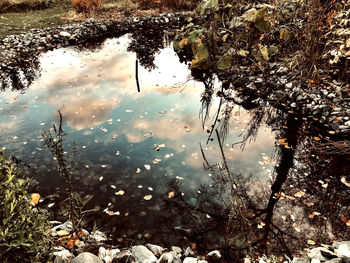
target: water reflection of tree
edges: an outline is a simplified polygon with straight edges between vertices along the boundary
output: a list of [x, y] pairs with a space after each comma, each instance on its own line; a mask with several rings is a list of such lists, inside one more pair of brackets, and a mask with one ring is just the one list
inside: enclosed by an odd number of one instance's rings
[[[316, 127], [299, 112], [286, 112], [278, 105], [271, 107], [263, 99], [247, 91], [238, 94], [228, 88], [229, 84], [225, 83], [218, 88], [214, 84], [209, 72], [205, 77], [201, 111], [203, 123], [208, 122], [213, 95], [220, 96], [220, 102], [210, 127], [208, 141], [216, 138], [221, 149], [227, 134], [233, 107], [235, 103], [250, 111], [252, 118], [240, 142], [233, 143], [232, 147], [239, 143], [243, 149], [246, 142], [255, 138], [262, 123], [269, 125], [276, 133], [277, 155], [278, 159], [270, 189], [266, 185], [260, 189], [245, 176], [237, 174], [226, 165], [224, 152], [222, 150], [222, 164], [210, 165], [203, 154], [206, 169], [210, 169], [213, 175], [213, 185], [200, 188], [201, 194], [196, 196], [197, 201], [181, 196], [181, 188], [178, 181], [172, 181], [169, 185], [169, 190], [177, 193], [177, 198], [166, 201], [178, 207], [189, 211], [188, 218], [184, 212], [183, 228], [186, 228], [186, 222], [195, 221], [190, 224], [195, 227], [189, 237], [198, 240], [202, 239], [214, 241], [209, 247], [215, 245], [223, 249], [228, 257], [243, 257], [255, 247], [254, 251], [284, 253], [290, 256], [295, 251], [306, 246], [307, 240], [312, 239], [316, 242], [329, 242], [335, 239], [349, 239], [349, 234], [343, 229], [349, 223], [350, 211], [348, 207], [350, 188], [340, 181], [342, 177], [344, 182], [349, 182], [349, 152], [343, 137], [335, 136], [327, 141], [323, 127]], [[193, 72], [196, 79], [203, 80], [203, 75]], [[315, 139], [319, 143], [315, 146]]]
[[[169, 28], [167, 28], [150, 23], [147, 23], [138, 29], [133, 31], [130, 44], [128, 50], [136, 53], [137, 58], [142, 66], [150, 70], [155, 68], [154, 60], [156, 55], [159, 51], [167, 46], [169, 46], [171, 41], [173, 33], [169, 33], [166, 31], [178, 26], [175, 24], [169, 24]], [[41, 68], [40, 69], [39, 53], [31, 54], [19, 53], [17, 58], [14, 60], [20, 62], [12, 62], [5, 66], [0, 64], [0, 90], [12, 89], [13, 90], [25, 90], [40, 76]], [[69, 46], [74, 50], [81, 51], [89, 50], [90, 51], [96, 51], [102, 48], [105, 40], [105, 37], [78, 44], [80, 45]], [[115, 33], [111, 32], [110, 37], [119, 37], [129, 32], [127, 31], [118, 31]]]
[[151, 70], [155, 69], [156, 67], [154, 63], [155, 57], [159, 52], [171, 43], [169, 33], [165, 32], [165, 29], [158, 28], [153, 26], [150, 26], [145, 28], [141, 28], [132, 33], [131, 37], [131, 41], [127, 50], [136, 53], [136, 57], [138, 60], [141, 66], [145, 67], [146, 69]]

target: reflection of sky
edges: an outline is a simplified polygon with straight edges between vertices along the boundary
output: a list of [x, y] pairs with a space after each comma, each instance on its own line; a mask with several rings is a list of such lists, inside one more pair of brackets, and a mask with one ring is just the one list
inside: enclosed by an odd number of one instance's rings
[[[40, 60], [43, 71], [40, 77], [24, 94], [6, 91], [0, 95], [0, 122], [1, 144], [16, 156], [37, 168], [36, 176], [38, 181], [53, 184], [51, 177], [55, 167], [48, 152], [43, 146], [40, 133], [44, 127], [50, 127], [57, 119], [57, 110], [60, 109], [64, 115], [67, 143], [74, 141], [78, 146], [79, 166], [77, 177], [82, 185], [96, 193], [103, 192], [98, 204], [103, 208], [107, 203], [118, 201], [117, 209], [130, 208], [130, 202], [143, 202], [143, 195], [161, 193], [166, 190], [166, 182], [171, 178], [177, 177], [183, 180], [188, 188], [196, 189], [200, 184], [209, 182], [208, 171], [203, 170], [199, 142], [204, 146], [207, 159], [213, 163], [220, 160], [220, 152], [215, 141], [205, 144], [208, 135], [205, 128], [203, 131], [199, 117], [200, 97], [204, 87], [199, 83], [192, 81], [185, 83], [190, 74], [187, 66], [180, 63], [171, 48], [164, 49], [156, 58], [155, 64], [159, 67], [152, 72], [140, 67], [139, 74], [141, 92], [137, 93], [134, 74], [135, 64], [135, 54], [125, 51], [128, 41], [126, 37], [106, 41], [102, 50], [92, 53], [87, 52], [81, 53], [68, 49], [55, 50], [42, 55]], [[230, 149], [231, 143], [239, 141], [238, 136], [249, 120], [249, 113], [237, 108], [237, 113], [230, 126], [230, 132], [225, 149], [229, 163], [235, 171], [252, 174], [256, 177], [266, 178], [266, 173], [258, 162], [263, 161], [261, 153], [271, 154], [274, 139], [270, 130], [263, 127], [255, 142], [248, 144], [243, 152], [238, 148]], [[128, 197], [123, 199], [113, 193], [123, 189]], [[153, 150], [155, 144], [166, 145], [158, 151]], [[145, 166], [150, 165], [150, 169], [146, 170]], [[138, 167], [142, 172], [136, 173]]]

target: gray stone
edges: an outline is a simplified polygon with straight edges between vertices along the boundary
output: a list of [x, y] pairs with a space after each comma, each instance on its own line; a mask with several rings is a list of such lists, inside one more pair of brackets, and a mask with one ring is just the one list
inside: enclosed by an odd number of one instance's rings
[[150, 250], [148, 250], [145, 246], [139, 245], [137, 246], [133, 246], [131, 251], [133, 256], [135, 259], [136, 263], [153, 263], [157, 261], [157, 259]]
[[150, 244], [146, 244], [146, 246], [153, 254], [157, 255], [161, 255], [164, 249], [164, 248], [161, 247], [156, 245]]
[[198, 261], [196, 258], [192, 257], [186, 257], [183, 262], [184, 263], [197, 263]]
[[71, 261], [71, 263], [103, 263], [103, 261], [98, 257], [89, 252], [84, 252], [80, 254]]
[[135, 260], [130, 250], [124, 250], [114, 256], [112, 263], [134, 263], [135, 261]]
[[321, 247], [319, 247], [311, 249], [309, 253], [308, 254], [308, 258], [313, 259], [318, 259], [321, 261], [326, 261], [337, 257], [337, 255], [329, 250], [325, 248]]
[[69, 232], [72, 231], [73, 227], [71, 222], [69, 221], [67, 221], [64, 223], [56, 226], [51, 229], [53, 232], [57, 232], [62, 230], [65, 231]]

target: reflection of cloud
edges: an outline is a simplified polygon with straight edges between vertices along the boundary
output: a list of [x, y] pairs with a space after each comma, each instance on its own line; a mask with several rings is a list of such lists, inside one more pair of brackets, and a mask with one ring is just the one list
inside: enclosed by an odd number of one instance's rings
[[78, 99], [77, 103], [73, 103], [68, 105], [64, 105], [61, 109], [64, 118], [71, 127], [77, 130], [81, 130], [91, 126], [95, 126], [100, 124], [106, 121], [109, 115], [112, 108], [118, 106], [119, 102], [115, 101], [106, 101], [106, 102], [90, 98], [91, 99], [79, 100]]

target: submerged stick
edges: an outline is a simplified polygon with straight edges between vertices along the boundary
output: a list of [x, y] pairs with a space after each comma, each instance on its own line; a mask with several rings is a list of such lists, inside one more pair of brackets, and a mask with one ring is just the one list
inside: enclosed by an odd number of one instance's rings
[[137, 89], [139, 93], [140, 91], [140, 89], [138, 77], [138, 60], [136, 59], [135, 71], [136, 79]]

